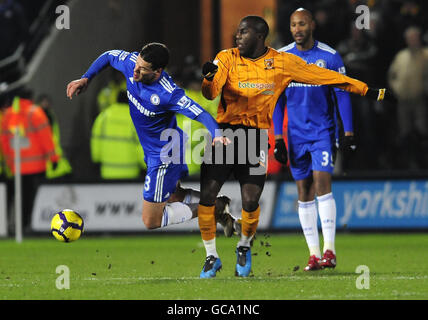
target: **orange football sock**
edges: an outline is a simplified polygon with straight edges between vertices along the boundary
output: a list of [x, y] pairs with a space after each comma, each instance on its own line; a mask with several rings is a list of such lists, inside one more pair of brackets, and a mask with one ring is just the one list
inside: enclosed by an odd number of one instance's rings
[[215, 206], [204, 206], [199, 204], [198, 209], [198, 221], [202, 239], [206, 241], [214, 239], [216, 234], [215, 208]]
[[260, 212], [260, 205], [256, 210], [252, 212], [248, 212], [244, 210], [242, 210], [242, 236], [248, 238], [246, 239], [250, 239], [255, 235], [256, 231], [258, 225]]

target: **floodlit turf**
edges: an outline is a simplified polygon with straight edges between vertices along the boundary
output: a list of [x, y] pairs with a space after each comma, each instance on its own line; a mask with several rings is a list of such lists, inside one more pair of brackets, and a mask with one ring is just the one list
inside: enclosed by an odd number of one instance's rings
[[[83, 235], [81, 239], [73, 243], [62, 243], [52, 238], [24, 239], [24, 243], [18, 244], [11, 239], [0, 240], [0, 300], [11, 299], [153, 299], [157, 300], [182, 299], [236, 300], [247, 299], [352, 299], [428, 299], [428, 234], [338, 234], [336, 241], [338, 257], [338, 265], [335, 270], [325, 270], [308, 273], [303, 271], [309, 255], [302, 234], [258, 234], [253, 249], [253, 275], [245, 279], [234, 277], [236, 257], [234, 251], [238, 238], [226, 238], [222, 235], [217, 238], [217, 247], [223, 263], [223, 269], [215, 279], [202, 280], [198, 277], [204, 261], [205, 253], [199, 234], [178, 235], [162, 234], [127, 237], [99, 237]], [[70, 270], [69, 289], [57, 289], [56, 283], [64, 285], [63, 272], [55, 273], [59, 265], [66, 265]], [[359, 265], [368, 266], [369, 277], [362, 281], [361, 274], [355, 272]], [[369, 289], [358, 289], [357, 284], [365, 285]]]

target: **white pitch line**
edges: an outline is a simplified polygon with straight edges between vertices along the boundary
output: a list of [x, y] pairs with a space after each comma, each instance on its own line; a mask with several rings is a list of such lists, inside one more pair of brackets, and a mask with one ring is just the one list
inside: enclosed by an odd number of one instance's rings
[[200, 278], [198, 277], [183, 277], [179, 278], [167, 277], [140, 277], [120, 278], [98, 278], [93, 277], [89, 278], [85, 278], [82, 280], [90, 280], [109, 281], [147, 281], [166, 280], [196, 280]]
[[[312, 295], [306, 296], [302, 295], [303, 298], [307, 299], [311, 299], [315, 300], [320, 299], [331, 299], [335, 300], [340, 299], [357, 299], [368, 298], [379, 297], [383, 297], [387, 294], [385, 292], [377, 293], [373, 293], [372, 291], [368, 290], [367, 289], [366, 294], [362, 293], [352, 294], [346, 294], [341, 296], [332, 294], [332, 295], [327, 294], [321, 295]], [[394, 297], [395, 297], [420, 296], [425, 296], [427, 295], [423, 292], [398, 292], [397, 290], [397, 292], [393, 294], [388, 294]]]
[[[301, 276], [284, 276], [262, 277], [261, 276], [255, 277], [250, 277], [243, 279], [238, 279], [240, 280], [248, 281], [255, 280], [261, 280], [272, 281], [285, 279], [291, 281], [323, 280], [355, 280], [358, 276], [358, 274], [354, 275], [344, 276], [336, 276], [332, 275], [316, 276], [311, 277]], [[93, 281], [95, 280], [102, 281], [168, 281], [172, 280], [176, 281], [183, 280], [183, 281], [190, 280], [198, 280], [201, 278], [194, 276], [196, 277], [181, 277], [177, 278], [173, 277], [128, 277], [102, 278], [92, 277], [82, 279], [84, 280]], [[370, 275], [371, 280], [379, 280], [383, 281], [396, 280], [419, 280], [428, 279], [428, 275], [420, 276], [397, 276], [393, 277]], [[229, 277], [225, 278], [216, 278], [216, 280], [226, 280], [237, 279], [236, 277]]]

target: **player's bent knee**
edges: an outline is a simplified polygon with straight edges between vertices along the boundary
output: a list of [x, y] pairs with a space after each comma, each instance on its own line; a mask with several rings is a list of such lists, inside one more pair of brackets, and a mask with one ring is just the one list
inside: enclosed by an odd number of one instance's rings
[[147, 229], [153, 229], [160, 228], [162, 223], [162, 216], [165, 203], [152, 203], [145, 201], [144, 200], [143, 207], [142, 216], [142, 220]]
[[331, 186], [327, 184], [319, 184], [315, 186], [315, 192], [317, 196], [321, 196], [326, 194], [331, 193]]
[[215, 180], [211, 180], [211, 181], [206, 182], [201, 186], [200, 195], [200, 204], [206, 206], [211, 206], [215, 205], [216, 200], [220, 189], [221, 189], [221, 185], [216, 181]]
[[200, 201], [198, 202], [202, 205], [207, 206], [211, 206], [215, 205], [216, 197], [217, 199], [217, 194], [213, 193], [207, 193], [203, 194], [201, 191]]
[[259, 206], [259, 205], [258, 201], [243, 201], [242, 203], [242, 207], [245, 211], [250, 212], [256, 211]]
[[147, 229], [151, 229], [150, 230], [159, 228], [161, 225], [161, 223], [157, 220], [159, 219], [154, 219], [151, 217], [146, 217], [143, 215], [142, 219], [144, 224]]

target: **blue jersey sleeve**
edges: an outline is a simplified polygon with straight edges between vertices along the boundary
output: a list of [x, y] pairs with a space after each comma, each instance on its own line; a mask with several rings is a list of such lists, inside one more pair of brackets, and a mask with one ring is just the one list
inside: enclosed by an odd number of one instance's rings
[[130, 54], [129, 52], [118, 50], [112, 50], [104, 53], [97, 58], [92, 64], [87, 71], [81, 78], [86, 78], [91, 79], [109, 65], [121, 72], [124, 73], [126, 72], [126, 68], [127, 58]]
[[347, 132], [352, 132], [354, 131], [353, 126], [352, 107], [350, 97], [348, 92], [335, 91], [339, 112], [343, 123], [344, 131]]
[[274, 110], [273, 115], [274, 133], [276, 135], [282, 135], [283, 133], [283, 122], [284, 118], [285, 102], [285, 90], [280, 96], [277, 102]]
[[189, 118], [200, 122], [207, 128], [210, 133], [212, 137], [220, 136], [219, 131], [215, 129], [220, 129], [214, 118], [197, 103], [186, 95], [183, 89], [176, 87], [171, 96], [169, 103], [169, 110], [177, 112], [184, 115]]
[[204, 111], [198, 116], [193, 120], [195, 120], [201, 123], [207, 128], [211, 135], [211, 137], [217, 137], [222, 136], [221, 131], [217, 129], [219, 129], [218, 123], [216, 121], [208, 112]]
[[[353, 125], [352, 108], [351, 101], [349, 93], [343, 90], [338, 88], [333, 88], [336, 95], [339, 113], [343, 123], [344, 131], [348, 131], [353, 132]], [[333, 57], [330, 69], [340, 73], [346, 75], [346, 69], [340, 56], [337, 52]]]

